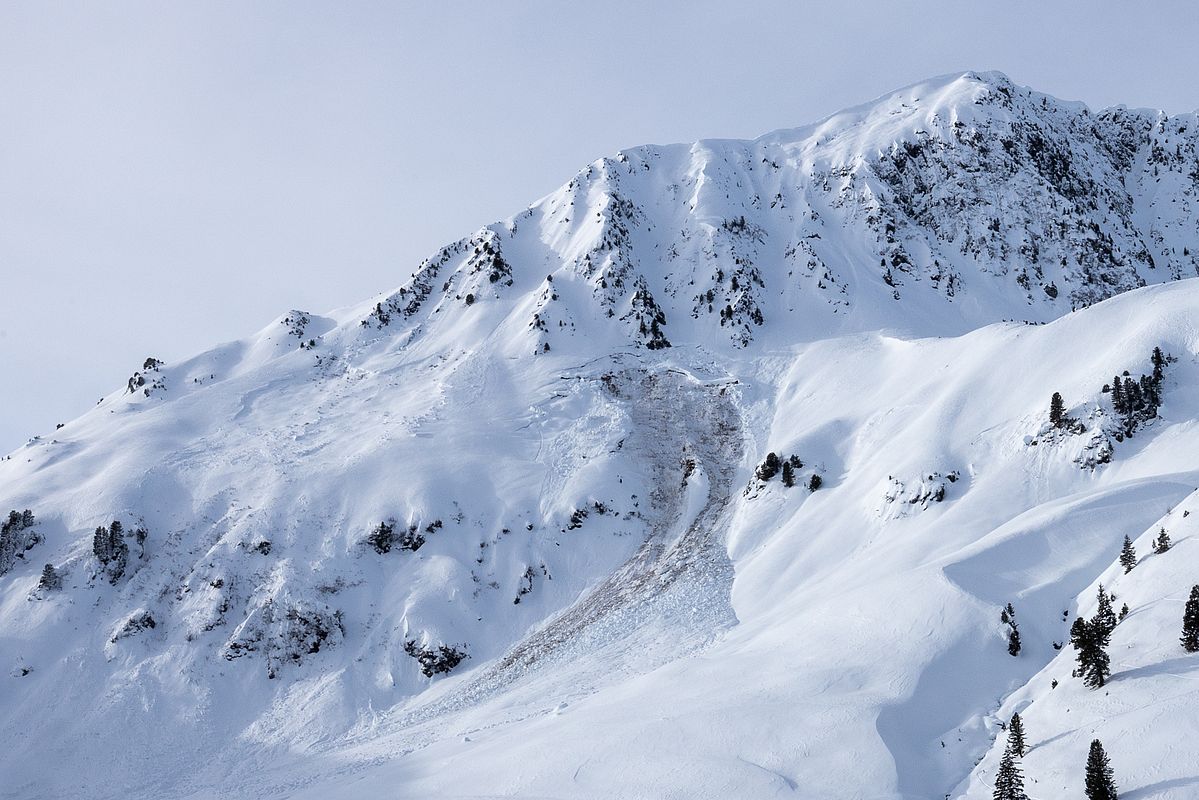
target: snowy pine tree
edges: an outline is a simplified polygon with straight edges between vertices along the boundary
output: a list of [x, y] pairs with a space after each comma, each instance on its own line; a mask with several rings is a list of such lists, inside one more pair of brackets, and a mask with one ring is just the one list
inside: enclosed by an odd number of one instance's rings
[[1199, 652], [1199, 585], [1194, 585], [1184, 609], [1183, 626], [1181, 643], [1186, 652]]
[[1008, 653], [1013, 657], [1019, 655], [1021, 648], [1021, 640], [1016, 619], [1016, 613], [1013, 605], [1009, 602], [1001, 612], [1000, 618], [1003, 623], [1009, 626], [1008, 639]]
[[1154, 541], [1154, 552], [1157, 554], [1162, 554], [1168, 551], [1171, 545], [1171, 541], [1168, 532], [1163, 526]]
[[1115, 376], [1111, 385], [1112, 401], [1113, 408], [1116, 413], [1123, 416], [1128, 412], [1127, 399], [1123, 389], [1122, 381], [1119, 376]]
[[1101, 583], [1098, 590], [1098, 597], [1097, 610], [1093, 622], [1097, 623], [1102, 631], [1105, 638], [1109, 636], [1114, 629], [1118, 621], [1111, 604], [1111, 599]]
[[1023, 758], [1026, 753], [1026, 744], [1025, 731], [1022, 719], [1018, 713], [1014, 713], [1009, 724], [1008, 748], [1019, 758]]
[[781, 471], [781, 463], [779, 458], [775, 452], [769, 452], [762, 463], [756, 469], [756, 476], [759, 481], [766, 482], [770, 480]]
[[0, 575], [4, 574], [14, 567], [17, 559], [42, 540], [41, 536], [31, 529], [35, 521], [33, 513], [28, 509], [22, 512], [11, 510], [6, 520], [0, 523]]
[[1160, 385], [1164, 377], [1164, 367], [1167, 362], [1167, 358], [1160, 347], [1155, 347], [1151, 356], [1151, 362], [1153, 366], [1152, 377], [1153, 383]]
[[1110, 659], [1106, 651], [1109, 641], [1110, 632], [1096, 615], [1090, 622], [1080, 617], [1075, 620], [1071, 630], [1071, 642], [1076, 651], [1076, 659], [1079, 666], [1078, 673], [1088, 688], [1099, 688], [1103, 686], [1110, 675]]
[[996, 774], [993, 800], [1027, 800], [1023, 785], [1023, 777], [1012, 750], [1009, 746], [1005, 750]]
[[1126, 535], [1124, 540], [1120, 557], [1120, 563], [1124, 568], [1125, 574], [1129, 573], [1136, 566], [1137, 560], [1136, 553], [1130, 538]]
[[114, 520], [108, 528], [101, 526], [96, 528], [93, 537], [93, 553], [108, 575], [110, 582], [114, 584], [123, 576], [127, 564], [128, 554], [128, 547], [124, 540], [122, 524], [118, 521]]
[[1106, 753], [1100, 741], [1096, 739], [1091, 743], [1086, 764], [1085, 777], [1085, 793], [1088, 800], [1118, 800], [1113, 771]]
[[790, 460], [783, 462], [782, 469], [782, 481], [784, 485], [789, 488], [793, 487], [795, 484], [795, 479], [794, 468]]
[[1056, 428], [1061, 428], [1065, 420], [1065, 415], [1064, 402], [1062, 397], [1059, 392], [1054, 392], [1051, 398], [1049, 414], [1050, 423]]
[[46, 564], [39, 579], [38, 588], [50, 591], [54, 591], [60, 589], [62, 585], [62, 579], [53, 564]]

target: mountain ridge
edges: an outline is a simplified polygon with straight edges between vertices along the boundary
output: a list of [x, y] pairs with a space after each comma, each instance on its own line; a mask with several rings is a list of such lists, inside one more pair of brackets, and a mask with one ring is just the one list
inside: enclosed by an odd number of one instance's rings
[[[292, 308], [253, 336], [169, 365], [151, 357], [91, 411], [0, 462], [0, 508], [30, 509], [37, 521], [0, 581], [0, 638], [13, 691], [4, 694], [6, 795], [351, 796], [357, 793], [603, 797], [710, 796], [985, 796], [1003, 716], [1018, 706], [1032, 730], [1057, 730], [1028, 757], [1046, 784], [1073, 791], [1072, 753], [1088, 741], [1058, 706], [1092, 709], [1115, 759], [1143, 786], [1185, 779], [1186, 754], [1156, 763], [1119, 745], [1135, 735], [1069, 676], [1071, 653], [1054, 649], [1101, 579], [1139, 600], [1117, 638], [1136, 647], [1121, 702], [1152, 699], [1162, 690], [1166, 610], [1184, 590], [1192, 497], [1199, 474], [1184, 456], [1198, 444], [1190, 389], [1199, 383], [1194, 197], [1199, 178], [1193, 115], [1154, 117], [1052, 101], [990, 72], [922, 82], [783, 137], [632, 149], [594, 163], [521, 213], [441, 248], [395, 290], [324, 316]], [[1161, 398], [1130, 430], [1105, 383], [1150, 372], [1155, 346], [1172, 358], [1159, 383]], [[1124, 534], [1138, 539], [1167, 524], [1181, 549], [1121, 578], [1110, 573]], [[1012, 659], [998, 614], [1015, 602], [1026, 651]], [[1161, 744], [1173, 728], [1160, 713], [1134, 736]], [[1053, 427], [1046, 415], [1055, 390], [1075, 427]], [[768, 452], [787, 463], [794, 487], [762, 470]], [[1178, 708], [1199, 707], [1199, 695], [1171, 690]], [[1182, 798], [1182, 782], [1143, 797]], [[38, 565], [52, 565], [60, 585], [43, 585]]]

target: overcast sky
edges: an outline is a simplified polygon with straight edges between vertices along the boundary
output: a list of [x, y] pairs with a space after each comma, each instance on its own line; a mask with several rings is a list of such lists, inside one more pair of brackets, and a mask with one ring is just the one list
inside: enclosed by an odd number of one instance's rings
[[707, 2], [391, 2], [96, 2], [81, 4], [33, 0], [0, 5], [0, 454], [85, 411], [151, 355], [172, 361], [253, 332], [290, 307], [322, 312], [397, 286], [424, 255], [484, 224], [510, 215], [552, 190], [592, 159], [637, 144], [752, 136], [810, 121], [925, 77], [969, 69], [998, 69], [1039, 90], [1099, 107], [1120, 103], [1182, 112], [1199, 108], [1199, 26], [1190, 3], [1066, 2]]

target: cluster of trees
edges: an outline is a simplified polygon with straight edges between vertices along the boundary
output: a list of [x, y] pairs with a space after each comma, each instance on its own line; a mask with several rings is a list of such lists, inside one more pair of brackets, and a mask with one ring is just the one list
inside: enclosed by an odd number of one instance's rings
[[[426, 542], [426, 537], [421, 533], [418, 524], [411, 524], [406, 529], [402, 528], [397, 529], [397, 522], [393, 519], [388, 519], [377, 526], [367, 535], [365, 542], [380, 554], [387, 554], [393, 549], [416, 551]], [[437, 519], [425, 527], [424, 533], [431, 534], [443, 526], [442, 520]]]
[[[755, 478], [764, 483], [768, 482], [781, 473], [781, 478], [784, 485], [789, 488], [796, 486], [796, 471], [805, 467], [798, 455], [792, 454], [784, 459], [779, 457], [775, 452], [769, 452], [762, 463], [755, 470]], [[809, 491], [814, 492], [821, 487], [823, 481], [819, 474], [813, 473], [806, 484]]]
[[589, 515], [587, 508], [582, 507], [573, 509], [566, 530], [575, 530], [581, 528], [584, 522]]
[[140, 387], [145, 396], [149, 396], [152, 390], [165, 389], [165, 383], [162, 378], [155, 378], [147, 387], [147, 374], [153, 372], [158, 372], [165, 362], [153, 357], [145, 358], [141, 372], [136, 370], [127, 382], [127, 393], [135, 393]]
[[[1160, 347], [1155, 347], [1150, 358], [1152, 366], [1151, 373], [1134, 379], [1127, 370], [1113, 378], [1112, 382], [1101, 387], [1104, 394], [1110, 393], [1113, 410], [1120, 420], [1120, 431], [1114, 435], [1120, 441], [1134, 434], [1139, 424], [1156, 417], [1161, 404], [1165, 366], [1175, 359], [1162, 351]], [[1060, 393], [1054, 392], [1050, 399], [1049, 416], [1051, 425], [1057, 429], [1064, 429], [1074, 433], [1081, 433], [1084, 429], [1081, 423], [1066, 414], [1064, 401]]]
[[532, 566], [526, 566], [526, 569], [521, 577], [517, 595], [514, 599], [514, 604], [520, 604], [522, 597], [530, 593], [533, 588], [535, 576], [535, 572]]
[[110, 643], [115, 643], [120, 640], [137, 634], [143, 631], [155, 629], [158, 623], [148, 611], [139, 611], [127, 618], [123, 626], [110, 639]]
[[6, 519], [0, 523], [0, 576], [12, 569], [18, 558], [23, 558], [25, 552], [41, 542], [42, 538], [33, 528], [36, 519], [31, 510], [20, 511], [11, 510]]
[[93, 537], [93, 553], [102, 566], [108, 576], [110, 583], [115, 584], [124, 575], [128, 560], [128, 546], [124, 539], [123, 525], [115, 519], [108, 527], [100, 526], [95, 529]]
[[[1024, 779], [1019, 762], [1027, 753], [1026, 736], [1023, 722], [1018, 713], [1013, 715], [1008, 726], [1008, 739], [995, 778], [993, 800], [1029, 800], [1024, 788]], [[1094, 739], [1090, 746], [1084, 770], [1085, 794], [1088, 800], [1118, 800], [1113, 768], [1100, 740]]]
[[1113, 409], [1121, 419], [1123, 436], [1132, 436], [1140, 423], [1156, 417], [1161, 401], [1165, 367], [1173, 358], [1163, 353], [1160, 347], [1155, 347], [1151, 355], [1152, 370], [1149, 375], [1142, 374], [1138, 379], [1132, 378], [1127, 370], [1114, 377], [1110, 385], [1103, 387], [1105, 393], [1110, 391]]
[[1009, 602], [1000, 614], [1001, 622], [1007, 625], [1009, 629], [1008, 638], [1008, 651], [1011, 656], [1018, 656], [1021, 650], [1021, 641], [1013, 605]]
[[634, 320], [637, 324], [639, 334], [646, 348], [652, 350], [670, 348], [671, 344], [661, 329], [667, 322], [666, 316], [657, 303], [643, 278], [639, 278], [634, 292], [630, 300], [630, 311], [621, 317], [622, 320]]
[[404, 645], [405, 652], [419, 662], [423, 674], [427, 677], [431, 677], [436, 674], [448, 673], [464, 660], [468, 655], [465, 651], [443, 643], [435, 647], [421, 646], [414, 640], [407, 640]]
[[[1106, 651], [1110, 641], [1110, 636], [1116, 625], [1129, 614], [1128, 604], [1124, 604], [1118, 617], [1113, 610], [1112, 603], [1116, 596], [1109, 595], [1101, 583], [1098, 590], [1097, 611], [1091, 619], [1077, 618], [1071, 629], [1071, 642], [1075, 649], [1078, 666], [1074, 673], [1090, 688], [1101, 688], [1110, 676], [1110, 659]], [[1181, 643], [1186, 652], [1199, 652], [1199, 584], [1192, 589], [1184, 611]], [[1137, 564], [1137, 556], [1130, 537], [1125, 536], [1119, 560], [1127, 575]], [[1170, 550], [1172, 543], [1167, 531], [1163, 526], [1154, 540], [1154, 553], [1163, 554]]]

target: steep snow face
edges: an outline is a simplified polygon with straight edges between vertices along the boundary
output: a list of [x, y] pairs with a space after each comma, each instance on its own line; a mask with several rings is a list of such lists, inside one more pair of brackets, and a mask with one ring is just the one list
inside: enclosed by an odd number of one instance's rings
[[[0, 539], [0, 648], [8, 690], [0, 693], [4, 797], [490, 795], [575, 797], [988, 796], [1000, 720], [1020, 709], [1036, 744], [1024, 768], [1057, 791], [1080, 792], [1085, 746], [1098, 735], [1138, 798], [1186, 797], [1196, 748], [1170, 733], [1198, 704], [1170, 617], [1186, 591], [1196, 409], [1199, 280], [1149, 287], [1195, 274], [1195, 119], [1119, 109], [1098, 113], [1015, 86], [1001, 75], [971, 73], [911, 87], [817, 124], [748, 141], [637, 148], [597, 162], [524, 212], [441, 249], [393, 293], [323, 316], [292, 309], [255, 335], [172, 365], [150, 357], [90, 412], [0, 460], [0, 511], [20, 510]], [[1084, 690], [1069, 676], [1071, 652], [1054, 650], [1102, 581], [1131, 605], [1113, 638], [1115, 679], [1106, 694]], [[1176, 547], [1126, 575], [1109, 574], [1124, 536], [1177, 527]], [[999, 608], [1014, 603], [1024, 648], [1011, 658]], [[1142, 404], [1123, 410], [1109, 389], [1126, 369]], [[1062, 426], [1047, 422], [1052, 392], [1066, 398]], [[757, 469], [769, 451], [781, 457], [774, 477]], [[1154, 347], [1173, 357], [1155, 375]]]

